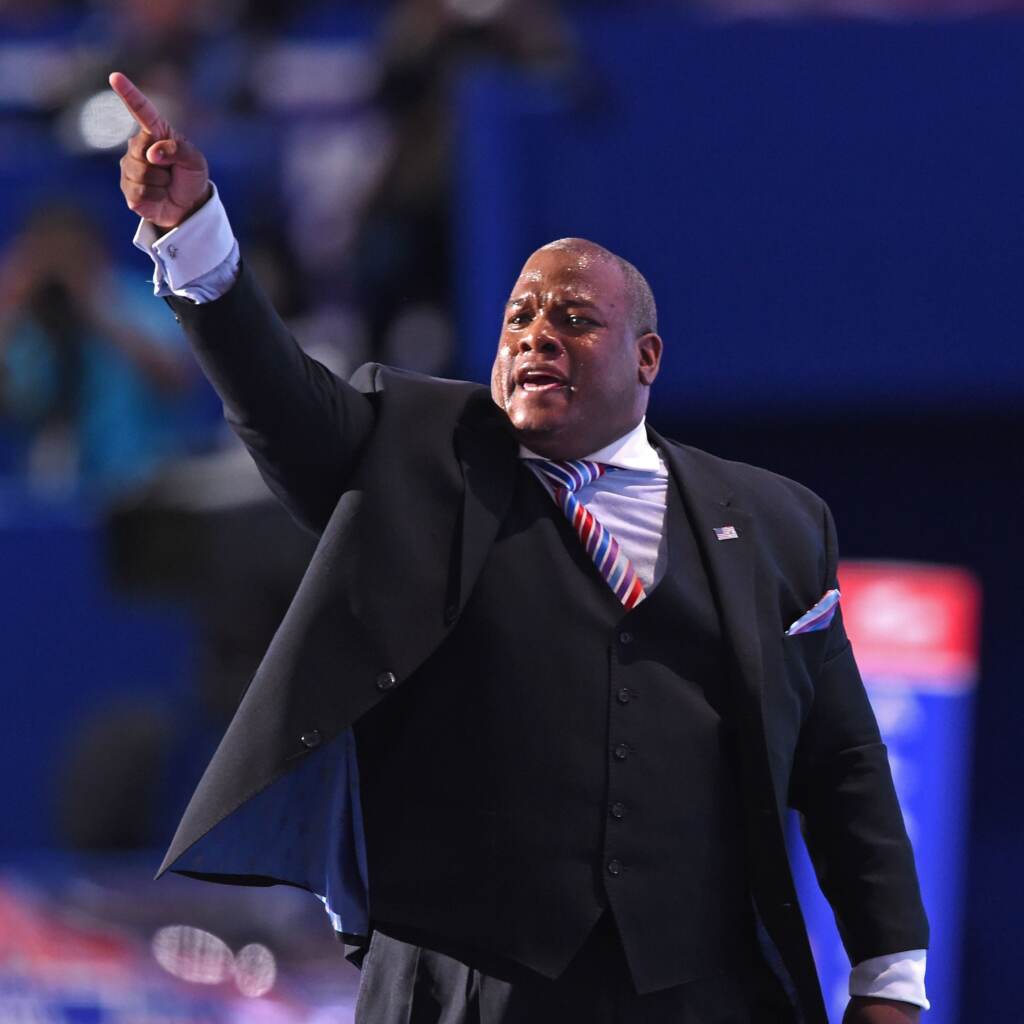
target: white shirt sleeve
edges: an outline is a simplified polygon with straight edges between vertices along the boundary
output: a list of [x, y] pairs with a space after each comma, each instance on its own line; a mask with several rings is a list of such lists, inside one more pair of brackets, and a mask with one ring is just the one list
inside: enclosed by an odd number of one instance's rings
[[922, 949], [896, 953], [867, 959], [857, 964], [850, 974], [849, 991], [851, 996], [875, 997], [901, 1001], [918, 1005], [926, 1010], [930, 1008], [925, 992], [926, 951]]
[[162, 298], [173, 295], [199, 303], [209, 302], [224, 295], [237, 280], [240, 261], [238, 246], [216, 187], [212, 185], [212, 195], [208, 201], [180, 225], [160, 237], [151, 222], [141, 220], [132, 243], [151, 257], [154, 263], [154, 293]]

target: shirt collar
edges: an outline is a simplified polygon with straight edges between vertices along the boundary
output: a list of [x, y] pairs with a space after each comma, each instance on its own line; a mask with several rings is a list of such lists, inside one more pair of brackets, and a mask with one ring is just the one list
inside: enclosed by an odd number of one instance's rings
[[[657, 452], [650, 443], [647, 437], [644, 417], [634, 428], [611, 443], [583, 457], [588, 461], [598, 462], [622, 469], [657, 472], [661, 469], [661, 461]], [[521, 444], [519, 450], [519, 457], [525, 459], [544, 459]]]

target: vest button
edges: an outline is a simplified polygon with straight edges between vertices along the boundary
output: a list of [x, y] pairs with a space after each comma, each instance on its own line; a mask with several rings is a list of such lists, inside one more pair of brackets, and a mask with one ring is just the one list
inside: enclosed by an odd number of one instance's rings
[[623, 743], [617, 745], [614, 749], [613, 754], [616, 759], [622, 761], [626, 760], [629, 756], [630, 750], [629, 746]]
[[318, 746], [321, 742], [321, 735], [319, 730], [314, 730], [301, 734], [300, 741], [305, 748], [312, 749]]
[[382, 692], [389, 691], [397, 685], [397, 677], [393, 672], [387, 671], [378, 676], [375, 683], [377, 689]]
[[610, 812], [612, 817], [617, 820], [621, 820], [625, 817], [626, 811], [626, 805], [620, 802], [616, 802], [611, 805]]
[[622, 863], [617, 859], [611, 859], [607, 865], [608, 874], [614, 877], [618, 877], [622, 873], [623, 867]]
[[619, 639], [622, 644], [625, 645], [632, 643], [633, 639], [633, 634], [628, 631], [624, 631], [619, 634]]
[[620, 704], [627, 704], [631, 701], [632, 693], [628, 687], [621, 687], [617, 693], [617, 699]]

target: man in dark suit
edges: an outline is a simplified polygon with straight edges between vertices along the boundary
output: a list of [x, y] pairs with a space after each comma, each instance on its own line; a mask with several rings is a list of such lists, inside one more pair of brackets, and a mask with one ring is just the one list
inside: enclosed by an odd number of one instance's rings
[[643, 418], [662, 353], [652, 294], [636, 268], [595, 244], [568, 238], [530, 256], [508, 302], [490, 389], [367, 366], [346, 383], [302, 353], [244, 269], [202, 157], [122, 75], [111, 81], [142, 127], [122, 162], [122, 190], [144, 221], [136, 241], [154, 257], [158, 290], [167, 295], [227, 413], [276, 495], [321, 539], [308, 571], [181, 823], [161, 870], [244, 884], [290, 883], [320, 894], [339, 933], [366, 944], [357, 1021], [702, 1023], [825, 1020], [825, 1012], [787, 861], [782, 815], [788, 805], [802, 812], [809, 848], [855, 964], [847, 1020], [870, 1024], [918, 1019], [928, 927], [885, 753], [838, 613], [837, 550], [831, 516], [822, 501], [797, 483], [663, 439]]

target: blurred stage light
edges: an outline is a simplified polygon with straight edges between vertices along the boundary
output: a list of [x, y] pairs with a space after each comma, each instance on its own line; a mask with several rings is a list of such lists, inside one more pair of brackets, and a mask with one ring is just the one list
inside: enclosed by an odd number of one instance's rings
[[80, 107], [77, 122], [77, 128], [83, 142], [88, 148], [104, 150], [120, 147], [132, 134], [135, 128], [135, 122], [118, 97], [108, 90], [96, 94], [87, 99]]
[[234, 957], [234, 968], [236, 984], [243, 995], [255, 998], [262, 996], [270, 991], [276, 980], [277, 971], [276, 962], [272, 952], [262, 944], [254, 943], [242, 947]]
[[230, 977], [234, 969], [234, 958], [229, 948], [221, 939], [209, 932], [193, 927], [176, 925], [161, 928], [154, 935], [151, 946], [155, 960], [169, 973], [184, 980], [200, 984], [218, 984]]

